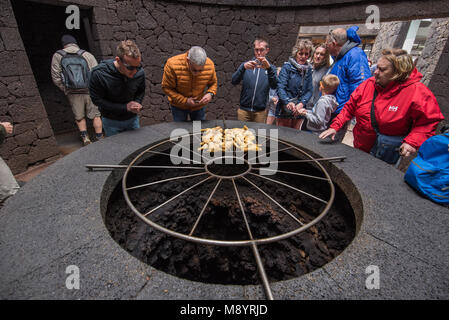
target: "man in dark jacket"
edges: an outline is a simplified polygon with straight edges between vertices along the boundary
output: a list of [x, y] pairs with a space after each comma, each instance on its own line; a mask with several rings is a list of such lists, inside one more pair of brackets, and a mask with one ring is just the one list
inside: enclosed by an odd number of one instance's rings
[[269, 95], [269, 88], [276, 89], [277, 85], [277, 78], [276, 67], [268, 62], [266, 56], [269, 51], [269, 44], [264, 38], [258, 37], [254, 42], [254, 50], [255, 58], [249, 61], [242, 63], [232, 77], [232, 84], [237, 86], [243, 79], [242, 89], [240, 99], [240, 107], [238, 111], [238, 120], [265, 123], [267, 115], [266, 109]]
[[141, 65], [141, 54], [138, 48], [134, 42], [130, 40], [126, 40], [121, 42], [117, 48], [117, 55], [114, 60], [108, 60], [102, 61], [99, 65], [92, 69], [89, 85], [90, 96], [94, 104], [98, 106], [102, 116], [103, 127], [106, 136], [111, 136], [124, 131], [136, 129], [140, 127], [138, 114], [140, 113], [145, 92], [145, 76], [144, 71]]

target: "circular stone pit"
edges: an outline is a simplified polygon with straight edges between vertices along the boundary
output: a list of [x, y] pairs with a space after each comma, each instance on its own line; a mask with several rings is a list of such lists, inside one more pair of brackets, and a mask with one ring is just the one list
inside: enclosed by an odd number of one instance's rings
[[[124, 250], [111, 236], [105, 224], [106, 205], [113, 194], [114, 188], [123, 176], [123, 169], [87, 171], [85, 164], [128, 164], [131, 160], [130, 155], [153, 143], [167, 138], [175, 128], [184, 128], [191, 132], [193, 127], [188, 123], [164, 123], [110, 137], [83, 148], [59, 160], [26, 185], [13, 197], [8, 200], [0, 211], [0, 298], [9, 299], [265, 299], [265, 294], [260, 285], [234, 285], [208, 284], [176, 277], [149, 266]], [[308, 151], [316, 157], [346, 156], [345, 162], [323, 163], [331, 178], [347, 197], [354, 213], [356, 230], [354, 239], [340, 255], [322, 267], [302, 276], [271, 283], [273, 295], [277, 299], [448, 299], [449, 277], [446, 272], [449, 262], [447, 236], [449, 221], [448, 210], [421, 197], [403, 182], [403, 173], [363, 152], [341, 144], [321, 144], [314, 134], [253, 123], [246, 125], [252, 128], [278, 129], [279, 137]], [[80, 290], [68, 290], [65, 284], [68, 276], [66, 272], [70, 266], [78, 266], [80, 274]], [[370, 266], [377, 266], [380, 273], [380, 289], [367, 290], [366, 283]], [[222, 125], [221, 121], [202, 122], [202, 128]], [[244, 123], [226, 120], [227, 127], [242, 127]]]

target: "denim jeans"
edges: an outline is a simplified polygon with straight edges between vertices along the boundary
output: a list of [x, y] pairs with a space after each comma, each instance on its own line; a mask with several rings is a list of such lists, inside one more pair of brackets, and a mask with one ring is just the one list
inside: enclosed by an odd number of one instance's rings
[[106, 137], [112, 136], [119, 133], [140, 128], [139, 121], [139, 117], [136, 115], [135, 117], [125, 120], [115, 120], [103, 117], [101, 117], [104, 131]]
[[203, 120], [205, 120], [205, 107], [199, 110], [194, 111], [184, 110], [174, 106], [170, 106], [172, 111], [173, 119], [176, 122], [187, 121], [189, 115], [190, 117], [190, 121]]

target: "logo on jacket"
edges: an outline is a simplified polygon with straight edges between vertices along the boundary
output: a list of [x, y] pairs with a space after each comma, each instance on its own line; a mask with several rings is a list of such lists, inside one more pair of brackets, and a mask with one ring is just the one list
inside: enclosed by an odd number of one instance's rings
[[388, 110], [389, 111], [397, 112], [396, 111], [398, 110], [398, 106], [390, 106]]

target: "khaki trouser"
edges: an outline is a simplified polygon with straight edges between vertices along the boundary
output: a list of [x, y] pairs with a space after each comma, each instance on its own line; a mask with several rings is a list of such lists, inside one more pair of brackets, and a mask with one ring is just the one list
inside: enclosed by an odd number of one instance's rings
[[72, 108], [72, 111], [76, 120], [79, 121], [85, 118], [93, 119], [96, 117], [100, 117], [101, 115], [96, 105], [94, 105], [89, 95], [90, 94], [67, 94], [67, 98]]
[[267, 110], [260, 111], [258, 112], [254, 112], [243, 110], [239, 108], [238, 111], [238, 119], [239, 121], [248, 122], [253, 122], [264, 123], [266, 122], [267, 114]]

